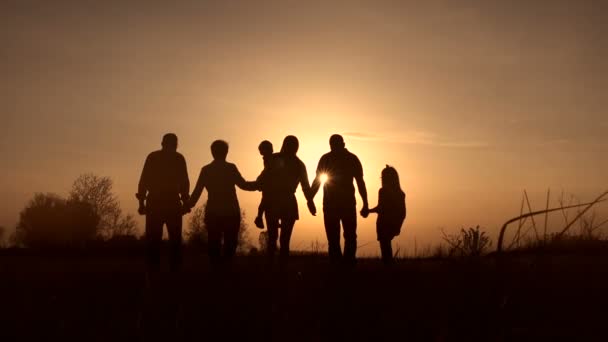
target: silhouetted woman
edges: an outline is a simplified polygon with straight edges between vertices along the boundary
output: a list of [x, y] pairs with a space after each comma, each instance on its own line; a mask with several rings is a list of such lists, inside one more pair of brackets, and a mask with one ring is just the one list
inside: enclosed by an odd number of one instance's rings
[[[223, 262], [230, 262], [235, 254], [237, 248], [241, 217], [241, 213], [236, 193], [235, 185], [244, 190], [253, 191], [257, 190], [255, 182], [246, 182], [243, 178], [235, 165], [226, 161], [229, 147], [225, 141], [217, 140], [211, 144], [211, 150], [214, 160], [202, 168], [195, 188], [188, 203], [189, 208], [194, 207], [206, 187], [208, 194], [208, 199], [205, 208], [204, 222], [208, 233], [209, 255], [212, 264], [217, 266]], [[222, 254], [222, 239], [223, 241], [223, 257]]]
[[[267, 249], [268, 255], [272, 258], [277, 248], [277, 238], [280, 242], [280, 262], [285, 263], [289, 254], [290, 239], [295, 222], [299, 219], [298, 206], [295, 194], [299, 184], [307, 200], [310, 212], [315, 215], [316, 209], [312, 200], [309, 181], [305, 165], [297, 156], [300, 141], [294, 136], [286, 136], [280, 152], [273, 154], [269, 164], [258, 178], [258, 185], [264, 191], [264, 196], [268, 233], [268, 245]], [[279, 225], [281, 229], [279, 238]]]
[[376, 225], [378, 241], [380, 242], [381, 253], [383, 262], [388, 265], [394, 263], [391, 241], [395, 236], [399, 235], [403, 223], [406, 216], [405, 193], [401, 190], [398, 173], [396, 169], [387, 165], [383, 170], [381, 174], [382, 187], [379, 191], [378, 198], [378, 205], [368, 212], [378, 214]]

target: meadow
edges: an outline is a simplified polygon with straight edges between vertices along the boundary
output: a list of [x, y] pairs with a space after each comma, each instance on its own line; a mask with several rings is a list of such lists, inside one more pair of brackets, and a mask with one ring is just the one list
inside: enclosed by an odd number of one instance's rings
[[331, 266], [323, 253], [295, 253], [286, 267], [271, 266], [263, 256], [239, 256], [231, 269], [211, 270], [204, 254], [191, 249], [186, 252], [183, 270], [177, 274], [164, 271], [150, 277], [146, 276], [143, 259], [139, 250], [44, 253], [18, 249], [0, 250], [0, 292], [2, 296], [0, 315], [0, 330], [6, 341], [39, 339], [100, 341], [129, 339], [142, 340], [256, 340], [289, 341], [360, 340], [377, 341], [430, 340], [476, 340], [491, 341], [568, 338], [574, 340], [606, 340], [608, 333], [604, 327], [608, 296], [608, 252], [605, 243], [600, 241], [597, 248], [547, 250], [543, 252], [516, 252], [472, 258], [436, 257], [399, 259], [394, 267], [386, 267], [377, 259], [360, 259], [355, 269]]

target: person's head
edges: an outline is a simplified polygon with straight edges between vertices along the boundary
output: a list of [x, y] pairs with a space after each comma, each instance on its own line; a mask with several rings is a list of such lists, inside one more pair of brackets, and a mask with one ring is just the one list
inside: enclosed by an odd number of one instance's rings
[[297, 152], [299, 148], [299, 143], [298, 138], [292, 135], [289, 135], [284, 138], [281, 150], [281, 152], [290, 155], [296, 155]]
[[338, 134], [333, 134], [330, 138], [329, 142], [331, 151], [339, 151], [345, 148], [345, 144], [344, 140], [342, 136]]
[[211, 152], [214, 159], [215, 160], [226, 160], [227, 154], [228, 154], [229, 146], [227, 142], [223, 140], [215, 140], [211, 145]]
[[176, 151], [177, 149], [178, 144], [178, 140], [177, 136], [173, 133], [168, 133], [163, 136], [161, 144], [163, 150], [172, 151]]
[[401, 189], [400, 185], [399, 176], [395, 168], [391, 166], [387, 165], [386, 166], [382, 171], [381, 174], [382, 188], [397, 189]]
[[271, 155], [273, 152], [273, 146], [271, 142], [267, 140], [264, 140], [259, 144], [258, 148], [260, 155], [265, 156]]

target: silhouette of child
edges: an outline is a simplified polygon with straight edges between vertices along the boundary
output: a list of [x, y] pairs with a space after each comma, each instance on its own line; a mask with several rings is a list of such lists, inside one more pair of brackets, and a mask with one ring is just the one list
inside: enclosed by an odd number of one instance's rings
[[380, 244], [382, 259], [385, 264], [389, 265], [394, 263], [391, 241], [394, 237], [400, 234], [401, 227], [404, 221], [406, 216], [405, 193], [401, 190], [398, 173], [395, 168], [387, 165], [383, 170], [381, 174], [382, 187], [379, 191], [378, 200], [378, 205], [374, 208], [370, 209], [369, 212], [378, 214], [376, 225], [378, 240]]
[[[258, 149], [260, 154], [263, 158], [264, 168], [268, 167], [273, 154], [273, 146], [271, 142], [266, 139], [259, 144]], [[258, 210], [257, 216], [254, 221], [256, 227], [262, 229], [264, 228], [263, 215], [266, 209], [266, 205], [265, 201], [264, 192], [262, 192], [262, 198], [259, 205]]]

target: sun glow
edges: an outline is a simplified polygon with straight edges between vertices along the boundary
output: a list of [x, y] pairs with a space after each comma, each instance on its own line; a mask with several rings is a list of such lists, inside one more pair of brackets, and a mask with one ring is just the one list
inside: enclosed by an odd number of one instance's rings
[[320, 175], [320, 178], [321, 184], [325, 184], [326, 183], [328, 179], [328, 175], [325, 173], [324, 173]]

